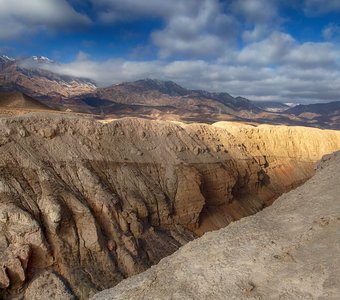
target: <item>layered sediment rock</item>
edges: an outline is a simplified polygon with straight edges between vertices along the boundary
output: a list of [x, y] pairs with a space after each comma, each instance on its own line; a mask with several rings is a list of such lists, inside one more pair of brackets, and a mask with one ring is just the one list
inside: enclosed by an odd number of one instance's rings
[[164, 259], [156, 266], [143, 273], [125, 280], [111, 290], [104, 291], [95, 296], [92, 300], [145, 299], [338, 299], [340, 292], [340, 240], [339, 236], [340, 224], [340, 186], [339, 182], [340, 162], [340, 151], [334, 155], [325, 157], [319, 166], [317, 174], [303, 185], [277, 199], [273, 205], [253, 216], [244, 218], [221, 230], [205, 234], [204, 236], [184, 246], [174, 254]]
[[50, 284], [48, 297], [58, 299], [71, 297], [88, 298], [98, 291], [113, 286], [125, 278], [143, 271], [197, 236], [207, 231], [223, 227], [232, 221], [257, 212], [269, 204], [280, 194], [305, 181], [314, 174], [313, 163], [324, 154], [340, 149], [340, 132], [311, 129], [266, 126], [255, 128], [246, 126], [234, 127], [229, 124], [218, 124], [214, 126], [199, 124], [188, 125], [135, 119], [125, 119], [108, 122], [101, 122], [94, 120], [38, 114], [26, 117], [0, 119], [0, 293], [4, 298], [26, 294], [31, 299], [38, 299], [42, 293], [34, 293], [45, 283]]

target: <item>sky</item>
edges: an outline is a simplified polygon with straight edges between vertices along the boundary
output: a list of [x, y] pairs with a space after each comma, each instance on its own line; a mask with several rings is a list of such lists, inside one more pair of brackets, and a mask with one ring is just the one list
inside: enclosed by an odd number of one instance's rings
[[45, 56], [58, 62], [47, 67], [57, 73], [93, 79], [100, 87], [122, 82], [148, 78], [174, 81], [188, 88], [227, 92], [235, 96], [242, 96], [254, 100], [268, 100], [299, 103], [326, 102], [340, 99], [340, 0], [174, 0], [168, 1], [156, 0], [0, 0], [0, 53], [17, 58], [32, 56]]

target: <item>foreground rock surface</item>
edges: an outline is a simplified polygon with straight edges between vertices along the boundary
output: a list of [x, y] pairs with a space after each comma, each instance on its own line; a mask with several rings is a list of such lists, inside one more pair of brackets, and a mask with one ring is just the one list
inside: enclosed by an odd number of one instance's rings
[[338, 299], [340, 292], [340, 167], [340, 152], [332, 156], [328, 156], [320, 165], [317, 174], [302, 186], [282, 196], [270, 207], [255, 215], [236, 222], [221, 230], [209, 233], [183, 247], [171, 256], [164, 259], [156, 266], [143, 273], [125, 280], [112, 289], [99, 293], [92, 300], [127, 299]]
[[[279, 195], [304, 182], [314, 174], [314, 162], [325, 154], [340, 149], [340, 132], [297, 127], [253, 126], [219, 123], [215, 125], [171, 123], [133, 119], [126, 119], [101, 122], [90, 119], [50, 115], [46, 113], [17, 118], [0, 118], [0, 297], [7, 299], [24, 296], [32, 300], [47, 297], [51, 299], [89, 298], [99, 291], [112, 287], [125, 278], [142, 272], [196, 237], [210, 230], [222, 228], [233, 221], [255, 213], [267, 206]], [[47, 293], [39, 292], [40, 287], [46, 287]]]

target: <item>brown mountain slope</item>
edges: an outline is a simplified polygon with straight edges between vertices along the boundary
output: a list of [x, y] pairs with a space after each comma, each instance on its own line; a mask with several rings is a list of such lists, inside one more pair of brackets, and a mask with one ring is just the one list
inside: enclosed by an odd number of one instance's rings
[[[45, 298], [72, 299], [72, 294], [84, 300], [100, 290], [114, 286], [124, 278], [145, 270], [201, 233], [211, 229], [223, 227], [232, 221], [257, 212], [271, 203], [274, 198], [314, 175], [314, 162], [324, 154], [340, 148], [340, 132], [303, 128], [280, 128], [276, 134], [276, 127], [262, 127], [253, 130], [246, 127], [238, 132], [227, 126], [223, 128], [201, 124], [185, 125], [181, 123], [150, 121], [139, 119], [125, 119], [104, 123], [88, 119], [65, 116], [61, 117], [45, 114], [26, 117], [0, 119], [0, 295], [4, 298], [24, 295], [31, 300]], [[245, 143], [244, 135], [255, 142]]]
[[272, 206], [253, 216], [245, 218], [221, 230], [207, 234], [183, 247], [171, 256], [164, 259], [156, 266], [141, 274], [125, 280], [114, 288], [97, 294], [92, 300], [156, 299], [338, 299], [340, 294], [340, 235], [340, 187], [339, 183], [340, 161], [340, 152], [331, 157], [327, 157], [319, 167], [317, 174], [302, 186], [280, 197]]
[[46, 105], [37, 100], [34, 99], [24, 94], [17, 92], [0, 92], [0, 108], [13, 109], [20, 109], [41, 110], [50, 110], [50, 108]]
[[[283, 104], [275, 102], [261, 102], [251, 101], [242, 97], [233, 97], [227, 93], [216, 93], [200, 90], [190, 90], [182, 87], [173, 82], [149, 79], [146, 79], [133, 82], [127, 82], [110, 86], [105, 88], [99, 88], [91, 93], [79, 95], [72, 100], [76, 103], [86, 105], [91, 108], [93, 112], [112, 116], [112, 118], [119, 118], [123, 116], [130, 116], [141, 117], [151, 119], [174, 120], [179, 120], [189, 122], [200, 122], [213, 123], [219, 121], [226, 121], [230, 120], [248, 122], [274, 124], [278, 124], [336, 129], [340, 128], [339, 122], [340, 120], [334, 112], [326, 112], [321, 109], [318, 115], [314, 114], [294, 114], [294, 109], [285, 111], [289, 107]], [[320, 103], [320, 107], [325, 106]]]
[[53, 70], [58, 69], [58, 63], [50, 60], [45, 57], [33, 57], [15, 60], [4, 56], [0, 56], [0, 91], [16, 91], [24, 93], [36, 99], [44, 100], [47, 105], [63, 111], [70, 109], [75, 112], [84, 113], [92, 113], [114, 118], [131, 117], [140, 117], [149, 119], [176, 120], [188, 122], [202, 122], [211, 123], [230, 120], [248, 122], [292, 125], [336, 129], [340, 128], [340, 119], [339, 114], [329, 113], [306, 113], [296, 114], [291, 111], [280, 112], [286, 107], [277, 102], [259, 103], [240, 97], [233, 97], [227, 93], [218, 93], [199, 90], [190, 90], [182, 87], [171, 81], [166, 81], [146, 79], [118, 84], [103, 88], [97, 88], [94, 82], [88, 79], [57, 74]]
[[0, 89], [3, 91], [16, 91], [24, 93], [34, 98], [47, 100], [50, 99], [58, 99], [72, 97], [77, 95], [94, 91], [96, 87], [90, 80], [68, 76], [59, 75], [48, 70], [47, 65], [55, 63], [50, 61], [45, 61], [38, 57], [33, 57], [25, 59], [11, 60], [3, 56], [0, 56]]
[[309, 120], [309, 122], [315, 122], [313, 123], [323, 124], [324, 127], [333, 124], [333, 129], [340, 129], [340, 101], [333, 101], [335, 102], [322, 103], [302, 105], [298, 105], [292, 108], [288, 109], [285, 113], [295, 115], [302, 119]]
[[[239, 111], [244, 110], [255, 112], [261, 111], [259, 108], [252, 104], [252, 102], [246, 99], [237, 99], [226, 93], [211, 93], [204, 91], [198, 91], [186, 89], [170, 81], [164, 81], [149, 79], [144, 79], [133, 82], [129, 82], [113, 85], [109, 87], [97, 89], [94, 93], [87, 95], [82, 95], [79, 99], [90, 101], [92, 100], [94, 106], [108, 106], [109, 103], [101, 102], [102, 101], [110, 101], [117, 104], [135, 106], [154, 107], [160, 109], [177, 111], [180, 116], [186, 112], [197, 113], [207, 111], [213, 114], [231, 114], [236, 117]], [[106, 107], [108, 114], [110, 111], [109, 107]], [[112, 107], [114, 112], [115, 107]]]

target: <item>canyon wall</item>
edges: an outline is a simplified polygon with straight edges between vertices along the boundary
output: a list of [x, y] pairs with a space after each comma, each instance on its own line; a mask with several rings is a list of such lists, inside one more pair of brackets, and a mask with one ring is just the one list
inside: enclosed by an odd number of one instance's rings
[[329, 155], [319, 164], [317, 174], [303, 185], [277, 199], [274, 204], [255, 215], [244, 218], [220, 230], [208, 233], [184, 246], [178, 251], [145, 272], [125, 280], [112, 289], [99, 293], [92, 300], [165, 299], [313, 299], [338, 299], [340, 292], [340, 241], [339, 237], [340, 223], [340, 151], [333, 155]]
[[4, 299], [24, 294], [28, 299], [85, 299], [104, 289], [114, 286], [123, 279], [145, 270], [204, 232], [221, 228], [233, 221], [257, 212], [269, 205], [281, 194], [304, 182], [314, 174], [314, 162], [325, 154], [340, 149], [340, 132], [307, 128], [263, 126], [256, 127], [226, 123], [218, 123], [214, 125], [173, 123], [130, 118], [103, 122], [90, 119], [44, 114], [0, 119], [0, 294]]

